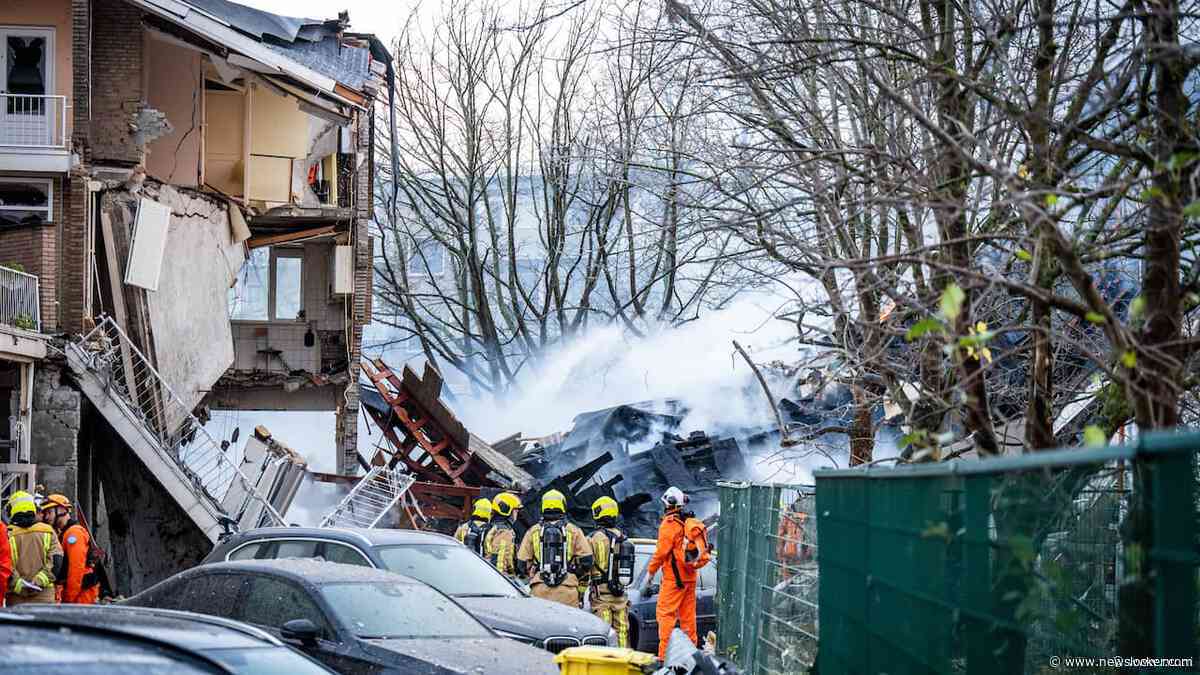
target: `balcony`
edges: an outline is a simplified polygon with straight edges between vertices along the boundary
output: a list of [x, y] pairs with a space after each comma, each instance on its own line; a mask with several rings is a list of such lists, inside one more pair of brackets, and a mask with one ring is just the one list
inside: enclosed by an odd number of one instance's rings
[[46, 352], [45, 339], [41, 334], [39, 278], [35, 276], [0, 266], [0, 359], [13, 359], [23, 360], [44, 358]]
[[69, 106], [66, 95], [24, 95], [0, 93], [0, 170], [18, 171], [63, 172], [70, 170], [69, 137], [67, 127]]

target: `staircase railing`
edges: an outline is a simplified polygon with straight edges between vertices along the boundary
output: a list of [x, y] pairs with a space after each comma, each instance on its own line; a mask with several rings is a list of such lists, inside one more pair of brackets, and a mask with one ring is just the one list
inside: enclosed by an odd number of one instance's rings
[[342, 527], [373, 528], [399, 501], [415, 481], [412, 475], [404, 473], [398, 468], [389, 468], [385, 466], [375, 466], [359, 481], [334, 509], [321, 520], [320, 527]]
[[[187, 477], [191, 490], [215, 518], [231, 517], [235, 529], [251, 500], [258, 501], [273, 524], [286, 525], [283, 517], [255, 491], [255, 486], [241, 471], [238, 463], [230, 455], [234, 450], [229, 444], [216, 441], [165, 381], [149, 360], [110, 317], [104, 317], [95, 328], [68, 347], [104, 385], [110, 397], [119, 404], [119, 408], [159, 453], [171, 462]], [[233, 505], [222, 503], [234, 482], [241, 482], [243, 496]]]

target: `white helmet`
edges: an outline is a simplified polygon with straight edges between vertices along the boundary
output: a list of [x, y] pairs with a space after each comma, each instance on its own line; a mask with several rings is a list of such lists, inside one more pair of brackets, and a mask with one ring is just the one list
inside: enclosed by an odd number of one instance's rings
[[688, 504], [689, 500], [688, 496], [681, 490], [677, 487], [671, 486], [664, 493], [660, 499], [665, 508], [669, 509], [671, 508], [684, 506]]

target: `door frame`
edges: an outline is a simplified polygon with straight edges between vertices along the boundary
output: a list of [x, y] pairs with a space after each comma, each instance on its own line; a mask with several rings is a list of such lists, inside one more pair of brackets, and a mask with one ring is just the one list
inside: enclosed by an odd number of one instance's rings
[[[18, 36], [35, 36], [45, 38], [47, 47], [45, 54], [45, 74], [46, 88], [45, 96], [56, 96], [56, 81], [55, 64], [57, 55], [56, 44], [56, 31], [55, 27], [0, 24], [0, 48], [4, 48], [4, 53], [0, 55], [0, 61], [7, 62], [7, 36], [14, 34]], [[0, 69], [0, 91], [7, 92], [7, 67]]]

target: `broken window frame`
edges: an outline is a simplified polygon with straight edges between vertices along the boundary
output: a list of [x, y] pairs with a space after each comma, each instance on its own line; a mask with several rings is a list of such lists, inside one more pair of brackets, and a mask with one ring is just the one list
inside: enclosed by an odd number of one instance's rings
[[0, 176], [0, 183], [17, 184], [25, 184], [45, 187], [47, 198], [45, 206], [20, 205], [8, 205], [0, 204], [0, 212], [46, 212], [40, 224], [54, 223], [54, 179], [48, 178], [14, 175], [16, 176]]
[[[3, 57], [0, 61], [4, 63], [4, 68], [7, 69], [7, 58], [8, 40], [9, 36], [24, 37], [33, 37], [45, 40], [45, 50], [42, 55], [43, 67], [43, 94], [38, 95], [28, 94], [12, 94], [16, 96], [36, 96], [47, 97], [54, 96], [56, 91], [55, 75], [56, 45], [56, 31], [55, 27], [30, 26], [7, 24], [0, 24], [0, 49], [4, 50]], [[0, 72], [0, 83], [6, 93], [11, 86], [7, 81], [7, 71]]]
[[[266, 318], [249, 318], [234, 316], [231, 305], [230, 318], [231, 322], [246, 324], [260, 324], [281, 323], [292, 324], [305, 322], [305, 284], [307, 272], [305, 262], [304, 248], [296, 246], [268, 246], [268, 262], [266, 269], [267, 283]], [[290, 318], [278, 318], [278, 262], [280, 258], [299, 260], [300, 274], [297, 302], [299, 307], [297, 316]], [[231, 289], [231, 302], [238, 292], [242, 277], [240, 272], [238, 281]], [[251, 255], [256, 251], [261, 249], [253, 249]]]

